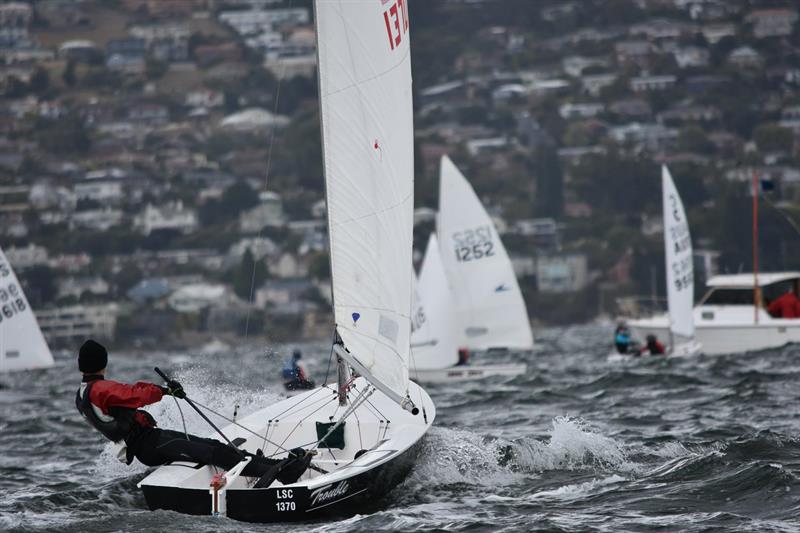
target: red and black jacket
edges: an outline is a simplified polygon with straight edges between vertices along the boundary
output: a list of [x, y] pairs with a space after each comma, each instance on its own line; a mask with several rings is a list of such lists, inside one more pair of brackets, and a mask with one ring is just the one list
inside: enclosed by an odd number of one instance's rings
[[86, 420], [98, 431], [113, 442], [127, 441], [138, 435], [142, 429], [155, 427], [156, 423], [150, 414], [137, 408], [160, 401], [163, 396], [162, 388], [153, 384], [141, 382], [131, 385], [106, 380], [100, 375], [84, 376], [82, 384], [76, 394], [76, 407]]

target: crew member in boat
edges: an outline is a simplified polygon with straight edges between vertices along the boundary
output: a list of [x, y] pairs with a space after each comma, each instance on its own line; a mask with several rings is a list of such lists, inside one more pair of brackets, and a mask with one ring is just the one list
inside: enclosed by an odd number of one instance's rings
[[456, 366], [465, 366], [469, 364], [469, 350], [466, 348], [460, 348], [458, 351], [458, 361]]
[[770, 315], [775, 318], [800, 318], [800, 281], [795, 280], [789, 290], [769, 304], [767, 310]]
[[659, 341], [655, 335], [649, 334], [646, 338], [646, 346], [647, 352], [651, 355], [663, 355], [666, 353], [666, 349], [664, 345]]
[[238, 450], [219, 441], [159, 428], [153, 416], [139, 408], [159, 402], [166, 395], [181, 399], [187, 396], [179, 382], [172, 380], [164, 387], [145, 382], [138, 382], [132, 385], [105, 379], [108, 357], [106, 348], [90, 338], [81, 346], [78, 355], [78, 368], [83, 375], [81, 384], [76, 395], [76, 407], [89, 424], [106, 438], [119, 445], [118, 460], [130, 465], [135, 458], [147, 466], [158, 466], [174, 461], [186, 461], [209, 465], [229, 470], [243, 460], [243, 454], [252, 458], [241, 474], [252, 477], [279, 474], [275, 471], [278, 467], [283, 478], [293, 470], [301, 470], [294, 480], [299, 477], [308, 465], [307, 461], [300, 461], [301, 450], [297, 450], [286, 459], [270, 459]]
[[615, 346], [619, 354], [624, 354], [628, 353], [631, 345], [631, 340], [630, 333], [627, 327], [624, 323], [619, 323], [616, 328], [615, 333]]
[[282, 372], [284, 380], [284, 385], [287, 390], [302, 390], [313, 389], [315, 385], [313, 381], [308, 378], [306, 373], [305, 366], [301, 361], [302, 355], [300, 349], [294, 349], [291, 357], [286, 363]]

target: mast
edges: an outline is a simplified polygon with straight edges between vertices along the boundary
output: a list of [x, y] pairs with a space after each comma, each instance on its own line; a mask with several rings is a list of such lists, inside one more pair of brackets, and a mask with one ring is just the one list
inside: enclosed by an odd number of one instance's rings
[[753, 243], [752, 247], [753, 269], [753, 291], [754, 313], [754, 324], [759, 324], [759, 310], [761, 297], [758, 277], [759, 265], [758, 242], [758, 201], [759, 181], [757, 171], [754, 169], [752, 173], [752, 239]]

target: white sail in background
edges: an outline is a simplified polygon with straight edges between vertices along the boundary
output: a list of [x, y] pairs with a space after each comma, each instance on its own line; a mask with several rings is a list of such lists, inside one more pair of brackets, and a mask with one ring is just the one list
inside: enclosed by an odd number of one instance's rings
[[667, 293], [671, 332], [686, 338], [694, 338], [693, 309], [694, 290], [692, 246], [688, 223], [682, 202], [667, 167], [662, 165], [662, 190]]
[[438, 241], [435, 234], [431, 234], [421, 268], [415, 294], [414, 312], [412, 314], [412, 335], [411, 339], [412, 355], [412, 366], [417, 369], [440, 369], [455, 365], [458, 361], [458, 325], [453, 311], [455, 307], [442, 261]]
[[321, 113], [335, 319], [338, 332], [348, 353], [344, 356], [356, 370], [397, 401], [407, 394], [412, 282], [413, 167], [413, 125], [408, 13], [407, 2], [317, 0], [316, 5]]
[[438, 233], [441, 244], [441, 254], [456, 304], [461, 346], [476, 350], [493, 348], [530, 349], [534, 343], [525, 304], [509, 258], [492, 221], [469, 183], [447, 156], [442, 156], [440, 173], [440, 203]]
[[49, 367], [53, 366], [53, 357], [39, 327], [38, 323], [8, 260], [0, 248], [0, 371], [10, 371]]

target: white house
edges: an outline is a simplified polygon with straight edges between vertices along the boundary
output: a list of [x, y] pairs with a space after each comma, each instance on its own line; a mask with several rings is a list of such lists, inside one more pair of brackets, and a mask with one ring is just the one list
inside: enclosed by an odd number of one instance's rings
[[48, 252], [46, 248], [31, 243], [24, 247], [18, 247], [14, 246], [4, 249], [5, 256], [14, 269], [21, 270], [35, 266], [42, 265], [46, 265], [48, 261]]
[[65, 307], [41, 309], [37, 310], [37, 319], [42, 331], [49, 342], [55, 342], [73, 339], [84, 339], [92, 337], [102, 339], [113, 340], [117, 321], [118, 309], [117, 304], [106, 304], [104, 305], [78, 305]]
[[180, 313], [197, 313], [210, 306], [225, 304], [231, 299], [226, 286], [219, 284], [213, 284], [201, 283], [184, 286], [178, 289], [169, 296], [168, 301], [170, 307]]
[[168, 203], [162, 206], [154, 206], [148, 203], [140, 214], [135, 217], [134, 224], [137, 229], [144, 235], [150, 235], [153, 231], [166, 230], [173, 230], [186, 234], [190, 233], [196, 229], [198, 225], [197, 215], [194, 209], [185, 208], [182, 201], [177, 201]]
[[91, 200], [99, 202], [103, 204], [110, 203], [116, 203], [122, 200], [123, 196], [123, 187], [121, 181], [111, 180], [93, 180], [76, 183], [73, 187], [73, 192], [76, 200]]
[[556, 255], [538, 257], [536, 263], [536, 271], [538, 290], [544, 293], [556, 293], [575, 292], [581, 290], [589, 284], [588, 262], [585, 254], [558, 254]]
[[81, 211], [73, 213], [70, 222], [70, 228], [73, 229], [79, 228], [100, 231], [106, 231], [112, 227], [119, 225], [122, 221], [123, 217], [123, 212], [118, 209], [107, 208], [103, 209], [97, 209]]
[[271, 227], [282, 226], [285, 222], [285, 218], [282, 207], [282, 201], [279, 194], [269, 191], [264, 191], [259, 194], [259, 205], [256, 206], [240, 214], [239, 220], [240, 230], [244, 233], [258, 233], [265, 227]]

